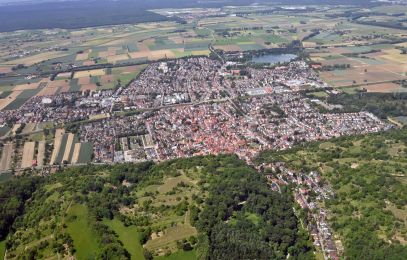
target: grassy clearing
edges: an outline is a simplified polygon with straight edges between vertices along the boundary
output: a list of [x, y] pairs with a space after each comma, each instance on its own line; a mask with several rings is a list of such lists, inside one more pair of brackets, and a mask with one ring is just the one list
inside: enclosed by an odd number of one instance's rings
[[193, 250], [191, 251], [178, 251], [168, 256], [162, 256], [156, 257], [153, 259], [160, 260], [193, 260], [197, 259], [196, 252], [197, 251]]
[[139, 260], [144, 259], [143, 250], [143, 248], [139, 241], [139, 233], [136, 226], [130, 226], [126, 227], [121, 221], [117, 219], [112, 219], [114, 220], [104, 220], [104, 223], [117, 233], [121, 242], [122, 242], [127, 251], [131, 254], [131, 259]]
[[328, 96], [329, 95], [325, 92], [323, 91], [320, 91], [316, 92], [312, 92], [307, 95], [319, 98], [323, 98]]
[[0, 241], [0, 260], [3, 260], [4, 259], [5, 249], [5, 245], [6, 241], [4, 240], [2, 241]]
[[86, 206], [78, 204], [73, 204], [69, 210], [67, 216], [67, 230], [70, 235], [74, 241], [74, 246], [76, 250], [75, 256], [79, 259], [89, 259], [94, 257], [98, 251], [98, 245], [93, 231], [89, 225], [87, 220], [88, 218], [88, 210]]
[[176, 241], [178, 240], [187, 239], [192, 236], [196, 235], [197, 233], [196, 229], [189, 224], [179, 224], [179, 225], [172, 227], [169, 228], [163, 231], [164, 235], [152, 240], [149, 240], [145, 245], [146, 248], [150, 250], [155, 250], [155, 249], [167, 247], [172, 248], [176, 248]]

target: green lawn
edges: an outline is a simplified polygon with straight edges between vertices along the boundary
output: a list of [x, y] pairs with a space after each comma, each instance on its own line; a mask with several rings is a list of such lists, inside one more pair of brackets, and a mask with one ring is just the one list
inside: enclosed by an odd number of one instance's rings
[[162, 260], [193, 260], [197, 259], [196, 253], [195, 250], [191, 250], [193, 251], [178, 251], [168, 256], [164, 256], [156, 257], [153, 259]]
[[308, 95], [321, 98], [327, 97], [329, 95], [324, 91], [319, 91], [315, 92], [312, 92], [308, 94]]
[[[87, 221], [88, 217], [88, 210], [86, 206], [78, 204], [73, 204], [69, 210], [67, 218], [67, 230], [70, 235], [74, 241], [74, 246], [76, 250], [75, 256], [78, 260], [85, 259], [89, 259], [94, 257], [98, 251], [98, 245], [95, 237], [93, 231], [89, 225]], [[75, 215], [77, 219], [72, 219]]]
[[131, 259], [139, 260], [144, 259], [143, 250], [143, 248], [139, 241], [139, 234], [136, 226], [130, 226], [126, 227], [121, 221], [115, 218], [116, 219], [110, 220], [104, 220], [103, 222], [118, 234], [120, 240], [123, 244], [126, 249], [131, 255]]
[[0, 242], [0, 260], [3, 260], [4, 258], [5, 250], [5, 246], [6, 240], [4, 240]]

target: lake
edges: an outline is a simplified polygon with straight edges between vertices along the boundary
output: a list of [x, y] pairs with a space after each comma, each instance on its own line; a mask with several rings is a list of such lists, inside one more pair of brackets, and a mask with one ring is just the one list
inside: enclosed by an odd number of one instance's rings
[[281, 63], [288, 62], [298, 57], [294, 54], [266, 54], [268, 55], [254, 56], [251, 61], [251, 62], [259, 64], [265, 63], [273, 65], [276, 64], [280, 62]]

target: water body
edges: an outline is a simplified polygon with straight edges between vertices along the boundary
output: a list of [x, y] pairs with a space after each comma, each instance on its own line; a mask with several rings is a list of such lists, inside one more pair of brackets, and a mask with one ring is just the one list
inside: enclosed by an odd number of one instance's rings
[[254, 56], [251, 61], [252, 62], [258, 64], [269, 64], [273, 65], [279, 63], [283, 63], [291, 61], [298, 57], [294, 54], [266, 54], [268, 55]]

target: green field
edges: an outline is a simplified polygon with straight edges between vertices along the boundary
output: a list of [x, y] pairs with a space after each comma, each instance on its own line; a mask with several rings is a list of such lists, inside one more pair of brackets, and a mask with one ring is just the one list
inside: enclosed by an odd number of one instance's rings
[[16, 99], [4, 108], [4, 110], [12, 110], [20, 108], [26, 101], [37, 94], [40, 90], [41, 89], [33, 89], [31, 90], [23, 90], [20, 95], [18, 95]]
[[0, 241], [0, 260], [3, 260], [4, 258], [5, 251], [5, 247], [6, 241], [4, 240], [2, 241]]
[[67, 215], [67, 230], [70, 235], [74, 241], [74, 246], [76, 250], [75, 256], [80, 260], [85, 259], [93, 258], [97, 253], [99, 248], [94, 234], [88, 222], [88, 210], [86, 206], [78, 204], [73, 204], [70, 208]]
[[197, 258], [195, 250], [190, 250], [192, 251], [179, 251], [168, 256], [162, 256], [156, 257], [153, 259], [160, 260], [196, 260]]
[[65, 150], [67, 143], [68, 134], [64, 134], [62, 138], [61, 139], [61, 143], [60, 148], [58, 152], [58, 156], [56, 158], [55, 163], [62, 163], [63, 155], [64, 157]]
[[104, 223], [117, 233], [119, 237], [119, 239], [123, 244], [123, 245], [131, 255], [131, 259], [137, 260], [141, 260], [144, 259], [143, 251], [143, 247], [140, 243], [140, 239], [138, 229], [136, 226], [124, 226], [124, 224], [119, 220], [115, 218], [116, 219], [108, 220], [104, 220]]
[[82, 142], [81, 145], [79, 155], [78, 163], [87, 163], [91, 162], [91, 159], [93, 151], [92, 144], [87, 142]]
[[6, 126], [2, 126], [4, 127], [0, 127], [0, 137], [4, 136], [5, 135], [11, 130], [10, 127]]

